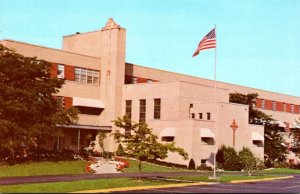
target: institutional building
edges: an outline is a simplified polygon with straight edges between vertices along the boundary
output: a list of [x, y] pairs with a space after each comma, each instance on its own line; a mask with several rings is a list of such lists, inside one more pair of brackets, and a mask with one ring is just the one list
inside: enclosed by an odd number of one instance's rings
[[[206, 79], [140, 66], [126, 62], [126, 30], [115, 23], [111, 18], [107, 23], [101, 30], [64, 36], [61, 50], [10, 40], [2, 40], [1, 44], [14, 49], [20, 54], [45, 60], [52, 63], [52, 75], [67, 80], [57, 96], [64, 101], [65, 108], [76, 107], [81, 111], [78, 123], [63, 127], [64, 137], [55, 142], [45, 142], [45, 146], [55, 149], [69, 149], [78, 150], [89, 145], [90, 141], [94, 140], [98, 131], [114, 132], [116, 130], [111, 121], [125, 114], [129, 115], [133, 121], [147, 122], [162, 142], [174, 142], [188, 152], [190, 160], [184, 160], [176, 154], [170, 154], [166, 161], [181, 164], [188, 165], [192, 159], [198, 167], [202, 164], [213, 165], [213, 154], [221, 144], [234, 147], [238, 150], [245, 146], [251, 149], [258, 157], [263, 158], [264, 154], [264, 129], [262, 125], [253, 125], [248, 123], [248, 106], [229, 102], [229, 94], [237, 92], [244, 94], [253, 93], [258, 93], [259, 97], [256, 102], [256, 107], [273, 117], [283, 128], [299, 128], [295, 121], [300, 117], [300, 97], [293, 96], [257, 89], [217, 81], [217, 89], [215, 90], [214, 81]], [[107, 151], [116, 151], [118, 145], [113, 141], [112, 137], [108, 136], [105, 140], [105, 147]], [[288, 156], [291, 160], [295, 158], [292, 153]], [[217, 103], [214, 101], [215, 91]]]

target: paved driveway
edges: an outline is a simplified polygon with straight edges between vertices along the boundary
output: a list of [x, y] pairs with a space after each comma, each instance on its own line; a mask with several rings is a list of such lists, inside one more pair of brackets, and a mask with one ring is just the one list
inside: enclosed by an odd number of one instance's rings
[[[155, 189], [143, 190], [138, 190], [130, 191], [130, 193], [300, 193], [300, 175], [294, 175], [294, 178], [290, 179], [267, 181], [247, 183], [224, 183], [209, 185], [189, 186], [183, 187]], [[119, 193], [124, 193], [122, 192], [116, 192]]]

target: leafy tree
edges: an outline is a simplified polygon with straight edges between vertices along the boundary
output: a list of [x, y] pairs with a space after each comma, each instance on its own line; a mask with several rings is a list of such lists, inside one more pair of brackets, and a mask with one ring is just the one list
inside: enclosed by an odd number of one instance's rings
[[275, 163], [282, 163], [286, 161], [286, 154], [288, 154], [288, 150], [284, 144], [284, 140], [283, 135], [284, 129], [279, 127], [278, 124], [271, 124], [267, 123], [266, 125], [265, 123], [265, 140], [264, 144], [265, 152], [264, 151], [265, 159], [265, 165], [268, 167], [274, 167]]
[[77, 118], [77, 111], [73, 109], [64, 110], [60, 107], [60, 103], [52, 96], [57, 94], [64, 83], [64, 80], [50, 77], [50, 72], [51, 64], [45, 61], [32, 57], [25, 57], [6, 47], [0, 44], [0, 146], [9, 148], [13, 152], [14, 152], [24, 146], [34, 146], [42, 139], [56, 138], [62, 135], [62, 131], [56, 127], [59, 125], [64, 125], [74, 122]]
[[261, 124], [267, 122], [269, 122], [273, 120], [271, 116], [266, 114], [263, 112], [255, 108], [256, 100], [256, 99], [258, 96], [258, 94], [256, 93], [250, 93], [246, 95], [245, 94], [237, 93], [230, 93], [230, 97], [229, 101], [233, 103], [237, 103], [242, 104], [249, 105], [249, 123], [252, 124]]
[[105, 156], [106, 152], [104, 148], [104, 140], [107, 136], [106, 132], [102, 131], [99, 131], [97, 135], [98, 139], [98, 143], [103, 152], [104, 153], [102, 153], [104, 158], [108, 158]]
[[[291, 147], [291, 149], [299, 158], [300, 154], [300, 130], [297, 128], [295, 128], [291, 130], [291, 135], [290, 135], [293, 140]], [[300, 125], [300, 117], [297, 121], [296, 119], [297, 124]]]
[[113, 121], [114, 125], [126, 131], [131, 131], [126, 136], [118, 131], [112, 134], [114, 138], [117, 143], [124, 143], [125, 148], [124, 149], [125, 154], [132, 157], [136, 158], [139, 162], [139, 178], [140, 180], [141, 173], [142, 161], [160, 159], [164, 159], [168, 156], [168, 152], [176, 152], [180, 155], [186, 160], [188, 157], [188, 155], [182, 148], [176, 147], [174, 143], [167, 143], [163, 144], [158, 142], [158, 137], [152, 133], [152, 129], [148, 127], [147, 123], [136, 123], [130, 120], [127, 115], [126, 115], [121, 118], [119, 117]]
[[218, 150], [216, 155], [216, 159], [218, 167], [225, 170], [241, 170], [241, 164], [240, 166], [238, 155], [236, 151], [233, 147], [228, 147], [224, 145], [222, 145]]
[[239, 153], [238, 155], [241, 166], [246, 172], [247, 170], [248, 176], [250, 176], [258, 171], [263, 169], [264, 168], [263, 161], [262, 161], [258, 158], [254, 156], [252, 152], [251, 152], [249, 148], [247, 148], [243, 147], [243, 148]]
[[[249, 105], [249, 123], [254, 124], [264, 124], [264, 129], [266, 138], [265, 139], [264, 152], [265, 150], [265, 164], [270, 167], [274, 166], [275, 162], [284, 162], [286, 158], [287, 150], [283, 145], [284, 140], [283, 137], [283, 130], [275, 124], [271, 122], [275, 120], [270, 116], [261, 111], [255, 108], [256, 99], [259, 95], [256, 93], [251, 93], [246, 95], [239, 93], [230, 93], [230, 102], [242, 104]], [[300, 149], [300, 144], [299, 147]]]

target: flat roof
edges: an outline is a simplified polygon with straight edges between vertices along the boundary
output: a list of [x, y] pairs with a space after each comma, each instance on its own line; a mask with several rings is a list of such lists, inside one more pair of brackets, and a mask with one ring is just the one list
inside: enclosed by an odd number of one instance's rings
[[0, 40], [0, 44], [2, 42], [8, 41], [6, 42], [13, 42], [15, 43], [27, 45], [41, 48], [46, 49], [54, 50], [55, 51], [67, 53], [76, 55], [81, 56], [92, 58], [98, 59], [102, 59], [99, 57], [98, 57], [87, 55], [82, 54], [78, 53], [74, 53], [74, 52], [67, 51], [60, 49], [59, 49], [48, 47], [32, 44], [19, 41], [8, 39], [2, 39], [4, 40]]

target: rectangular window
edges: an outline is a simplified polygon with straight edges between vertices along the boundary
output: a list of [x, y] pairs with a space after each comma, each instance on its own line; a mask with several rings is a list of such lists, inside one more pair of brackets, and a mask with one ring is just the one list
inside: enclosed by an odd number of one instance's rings
[[265, 109], [265, 104], [266, 104], [264, 99], [262, 99], [262, 109]]
[[295, 113], [295, 107], [293, 103], [291, 106], [291, 113]]
[[60, 64], [58, 64], [58, 69], [57, 78], [64, 79], [65, 77], [64, 65]]
[[161, 99], [154, 99], [154, 119], [160, 119], [161, 117]]
[[75, 70], [75, 81], [83, 83], [93, 84], [98, 85], [99, 83], [100, 78], [100, 74], [99, 71], [93, 70], [82, 68], [76, 67]]
[[277, 105], [276, 101], [273, 101], [272, 104], [272, 110], [276, 111], [277, 107]]
[[258, 140], [254, 140], [252, 141], [253, 145], [253, 146], [258, 147], [263, 147], [264, 146], [262, 141]]
[[75, 68], [75, 81], [80, 82], [81, 69], [79, 68]]
[[165, 136], [161, 138], [161, 141], [168, 142], [173, 142], [175, 137], [171, 136]]
[[195, 119], [195, 113], [191, 113], [191, 118], [194, 119]]
[[207, 120], [211, 120], [211, 113], [208, 112], [207, 115]]
[[284, 103], [283, 106], [283, 111], [286, 112], [286, 103]]
[[199, 119], [203, 119], [203, 114], [201, 113], [199, 113]]
[[132, 77], [132, 84], [136, 84], [137, 82], [137, 78], [136, 77]]
[[140, 102], [140, 106], [139, 121], [141, 123], [145, 123], [146, 119], [146, 101], [145, 99], [141, 99]]
[[129, 117], [127, 118], [131, 119], [132, 109], [132, 101], [130, 100], [126, 100], [125, 103], [126, 103], [125, 110], [125, 114]]
[[206, 166], [206, 161], [208, 160], [204, 159], [201, 159], [201, 166]]
[[152, 83], [153, 81], [151, 79], [147, 79], [147, 83]]
[[62, 96], [56, 96], [56, 100], [58, 104], [58, 108], [61, 109], [63, 109], [65, 106], [64, 97]]

